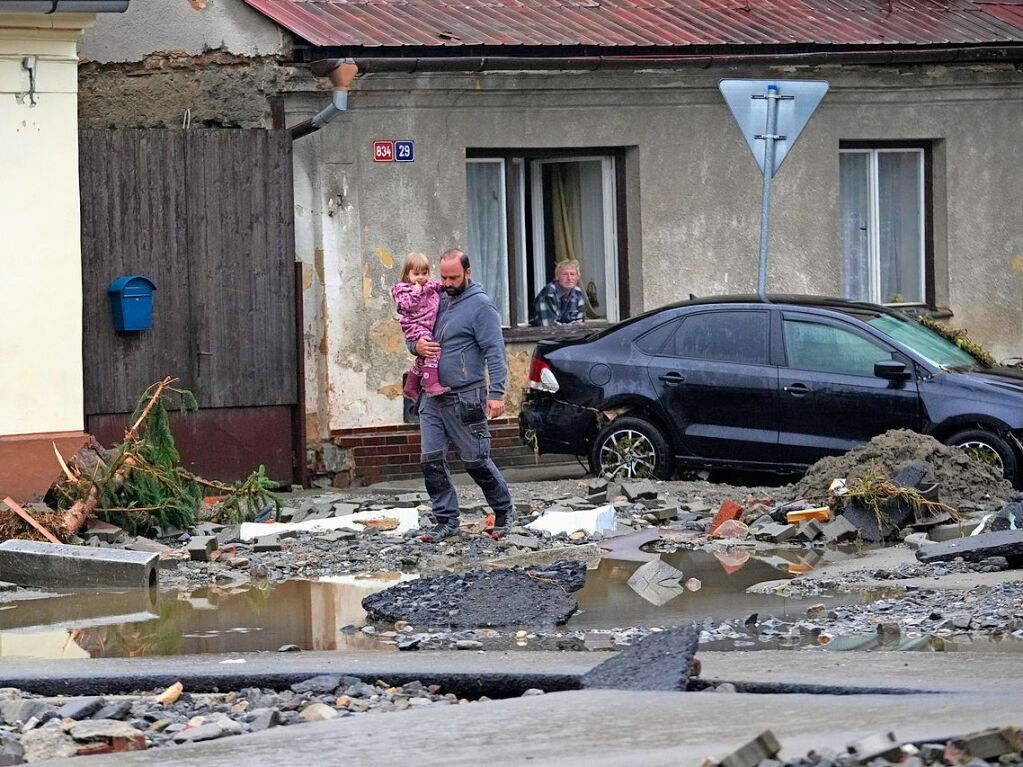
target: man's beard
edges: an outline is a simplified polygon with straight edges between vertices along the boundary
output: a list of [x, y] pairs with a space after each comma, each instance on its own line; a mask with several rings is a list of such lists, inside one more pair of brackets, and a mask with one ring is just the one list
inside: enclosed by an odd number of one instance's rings
[[457, 297], [464, 293], [468, 286], [468, 280], [464, 278], [460, 286], [448, 286], [444, 288], [447, 295], [451, 297]]

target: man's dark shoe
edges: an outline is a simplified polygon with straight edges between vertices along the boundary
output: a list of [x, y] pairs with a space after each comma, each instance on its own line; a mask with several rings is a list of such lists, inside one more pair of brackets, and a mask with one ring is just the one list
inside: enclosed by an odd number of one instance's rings
[[446, 520], [438, 522], [436, 526], [423, 533], [420, 537], [423, 542], [436, 543], [453, 536], [457, 534], [460, 528], [457, 520]]
[[498, 540], [508, 535], [511, 529], [517, 521], [517, 514], [514, 508], [504, 512], [495, 512], [495, 522], [494, 526], [491, 530], [487, 531], [491, 538]]

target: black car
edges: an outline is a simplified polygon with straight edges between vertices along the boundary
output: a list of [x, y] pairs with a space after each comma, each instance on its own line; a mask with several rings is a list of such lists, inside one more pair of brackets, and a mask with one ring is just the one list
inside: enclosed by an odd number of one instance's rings
[[795, 472], [824, 456], [843, 453], [890, 429], [905, 428], [930, 435], [947, 444], [968, 447], [977, 456], [994, 463], [1019, 488], [1023, 461], [1023, 372], [1013, 368], [984, 369], [957, 346], [900, 313], [878, 305], [828, 298], [793, 296], [726, 296], [693, 300], [668, 306], [586, 335], [541, 341], [532, 355], [528, 386], [519, 419], [521, 436], [542, 453], [566, 453], [589, 457], [591, 471], [619, 477], [670, 477], [677, 466]]

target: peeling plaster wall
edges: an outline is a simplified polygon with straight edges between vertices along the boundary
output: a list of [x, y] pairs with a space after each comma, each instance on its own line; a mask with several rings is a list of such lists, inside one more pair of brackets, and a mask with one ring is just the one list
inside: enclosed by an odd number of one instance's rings
[[155, 128], [210, 127], [271, 128], [271, 100], [296, 73], [289, 67], [282, 67], [273, 57], [250, 58], [221, 51], [213, 51], [196, 55], [175, 52], [150, 54], [140, 62], [107, 64], [83, 63], [79, 69], [80, 86], [79, 123], [82, 128]]
[[246, 57], [276, 56], [284, 52], [287, 38], [282, 28], [245, 4], [242, 0], [132, 0], [126, 13], [115, 16], [100, 16], [92, 27], [82, 36], [79, 52], [82, 59], [100, 63], [141, 61], [153, 52], [175, 51], [185, 55], [197, 55], [216, 49]]
[[133, 0], [127, 12], [116, 19], [102, 17], [82, 36], [81, 50], [79, 119], [82, 127], [179, 128], [183, 126], [262, 128], [271, 127], [270, 101], [295, 73], [290, 67], [280, 67], [280, 58], [289, 52], [290, 41], [278, 26], [238, 0]]
[[[326, 308], [325, 328], [307, 314], [308, 362], [327, 383], [325, 400], [310, 389], [308, 406], [316, 411], [320, 432], [401, 422], [400, 378], [409, 361], [387, 295], [405, 251], [421, 250], [435, 258], [446, 247], [466, 244], [465, 147], [536, 148], [615, 146], [626, 148], [629, 208], [629, 291], [633, 314], [688, 296], [755, 291], [761, 177], [716, 87], [720, 77], [825, 77], [833, 87], [774, 181], [768, 290], [836, 295], [840, 290], [838, 207], [838, 152], [840, 140], [926, 140], [934, 143], [933, 243], [937, 302], [951, 306], [960, 324], [1001, 357], [1023, 354], [1023, 230], [1019, 225], [1019, 202], [1023, 197], [1023, 153], [1019, 152], [1018, 126], [1023, 124], [1023, 75], [1011, 66], [910, 67], [628, 72], [371, 75], [356, 80], [347, 114], [314, 136], [308, 153], [296, 154], [297, 173], [323, 172], [316, 198], [322, 212], [333, 195], [342, 201], [333, 215], [319, 214], [322, 231], [309, 245], [322, 251], [324, 274], [320, 304]], [[416, 141], [416, 161], [411, 164], [373, 163], [372, 140], [397, 138]], [[509, 345], [511, 411], [516, 409], [532, 343]], [[293, 92], [286, 101], [289, 125], [306, 118], [323, 106], [325, 98]], [[326, 331], [326, 343], [317, 347], [311, 340]], [[298, 225], [315, 231], [314, 216]]]

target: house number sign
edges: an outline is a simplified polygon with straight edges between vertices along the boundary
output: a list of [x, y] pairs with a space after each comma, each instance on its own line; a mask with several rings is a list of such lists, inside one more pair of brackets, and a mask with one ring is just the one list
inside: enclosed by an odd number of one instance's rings
[[373, 160], [376, 162], [414, 162], [415, 156], [414, 145], [414, 141], [410, 140], [377, 140], [373, 142]]

